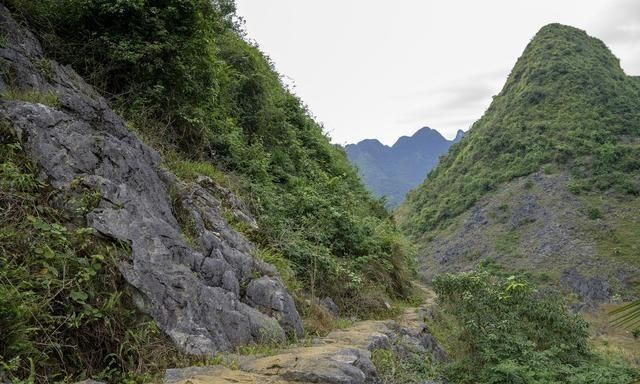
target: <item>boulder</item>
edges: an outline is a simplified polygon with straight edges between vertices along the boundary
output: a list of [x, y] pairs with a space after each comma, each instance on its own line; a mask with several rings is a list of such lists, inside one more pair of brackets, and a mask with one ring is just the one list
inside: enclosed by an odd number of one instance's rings
[[320, 303], [330, 314], [336, 318], [339, 317], [340, 312], [338, 307], [333, 300], [329, 297], [326, 297], [320, 301]]

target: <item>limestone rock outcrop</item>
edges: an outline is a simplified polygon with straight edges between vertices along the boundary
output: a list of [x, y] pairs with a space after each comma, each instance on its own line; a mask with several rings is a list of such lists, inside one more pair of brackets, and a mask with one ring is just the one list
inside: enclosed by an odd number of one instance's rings
[[[55, 188], [60, 196], [72, 193], [77, 184], [102, 196], [99, 204], [86, 214], [86, 223], [101, 235], [131, 245], [131, 258], [120, 262], [119, 270], [139, 294], [141, 308], [155, 319], [159, 326], [186, 352], [194, 354], [209, 354], [241, 344], [258, 342], [264, 337], [283, 339], [287, 333], [301, 335], [302, 323], [293, 301], [274, 268], [253, 258], [254, 246], [241, 234], [230, 227], [224, 219], [217, 191], [209, 182], [184, 183], [162, 167], [160, 155], [136, 138], [103, 98], [74, 71], [47, 58], [35, 36], [12, 18], [8, 10], [0, 4], [0, 31], [4, 37], [0, 53], [0, 91], [5, 95], [0, 102], [0, 119], [19, 134], [25, 149], [36, 165], [42, 178]], [[196, 235], [193, 242], [187, 242], [179, 224], [169, 191], [193, 224]], [[231, 207], [246, 221], [255, 226], [255, 221], [237, 207]], [[50, 101], [47, 105], [26, 101], [39, 95]]]

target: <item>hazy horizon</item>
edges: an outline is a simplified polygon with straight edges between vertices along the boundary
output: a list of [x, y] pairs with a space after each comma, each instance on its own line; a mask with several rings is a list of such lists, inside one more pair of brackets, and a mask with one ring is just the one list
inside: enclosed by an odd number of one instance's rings
[[546, 0], [518, 3], [505, 0], [432, 2], [402, 0], [393, 4], [361, 0], [312, 2], [296, 0], [237, 0], [238, 12], [246, 21], [246, 32], [274, 62], [275, 66], [336, 143], [345, 144], [374, 138], [390, 146], [401, 136], [410, 136], [423, 126], [435, 129], [448, 139], [452, 139], [458, 129], [468, 130], [473, 122], [479, 119], [491, 101], [491, 97], [499, 92], [511, 69], [529, 41], [542, 26], [554, 22], [575, 26], [604, 41], [619, 59], [628, 75], [640, 74], [640, 3], [632, 0], [568, 0], [561, 2]]

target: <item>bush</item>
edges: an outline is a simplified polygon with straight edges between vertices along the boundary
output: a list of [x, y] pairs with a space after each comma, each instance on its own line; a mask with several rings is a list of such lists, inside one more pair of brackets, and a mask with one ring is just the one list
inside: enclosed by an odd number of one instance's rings
[[539, 292], [523, 279], [514, 276], [501, 277], [485, 272], [472, 272], [456, 275], [446, 275], [436, 278], [434, 285], [442, 311], [452, 318], [456, 324], [458, 344], [463, 346], [455, 354], [457, 359], [445, 369], [448, 380], [458, 383], [493, 383], [497, 384], [518, 383], [527, 384], [546, 383], [630, 383], [633, 378], [640, 377], [637, 372], [621, 363], [606, 360], [592, 353], [588, 347], [587, 323], [578, 315], [568, 313], [560, 299], [549, 292]]
[[596, 220], [602, 218], [602, 213], [600, 209], [596, 207], [593, 207], [589, 209], [588, 214], [589, 218], [593, 220]]

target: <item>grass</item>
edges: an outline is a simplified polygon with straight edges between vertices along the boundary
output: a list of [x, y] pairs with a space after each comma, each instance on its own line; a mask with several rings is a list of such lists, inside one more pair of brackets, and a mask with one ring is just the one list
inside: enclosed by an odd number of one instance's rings
[[184, 239], [189, 245], [195, 248], [199, 248], [198, 240], [198, 234], [195, 221], [190, 211], [184, 207], [181, 193], [173, 187], [169, 192], [173, 214], [177, 221]]
[[[580, 200], [585, 209], [585, 216], [590, 220], [584, 220], [578, 223], [583, 233], [595, 242], [596, 257], [598, 261], [598, 267], [591, 272], [595, 275], [602, 275], [603, 270], [616, 270], [619, 265], [640, 267], [640, 223], [640, 199], [631, 197], [612, 194], [606, 197], [591, 193], [580, 196]], [[627, 289], [621, 293], [625, 294], [624, 298], [633, 298], [640, 295], [640, 277], [630, 275], [625, 282]], [[597, 210], [598, 214], [596, 218], [593, 210]]]
[[36, 68], [41, 75], [49, 82], [53, 81], [54, 75], [54, 71], [53, 66], [51, 61], [45, 58], [36, 61], [35, 64]]
[[285, 258], [282, 254], [271, 248], [265, 247], [257, 247], [254, 256], [258, 259], [275, 267], [280, 277], [288, 290], [293, 296], [301, 296], [302, 284], [297, 280], [293, 263], [289, 260]]
[[410, 353], [401, 356], [392, 349], [376, 349], [371, 354], [371, 360], [377, 370], [381, 383], [386, 384], [396, 384], [400, 383], [407, 384], [415, 384], [424, 383], [426, 379], [435, 377], [436, 372], [435, 368], [428, 354]]
[[235, 349], [235, 354], [242, 356], [271, 356], [277, 354], [285, 345], [280, 345], [268, 344], [256, 344], [237, 346]]
[[494, 241], [494, 245], [497, 253], [502, 256], [519, 257], [521, 256], [515, 253], [518, 248], [520, 239], [520, 233], [516, 230], [511, 230], [506, 232], [499, 234]]
[[61, 105], [57, 95], [53, 91], [45, 92], [33, 90], [24, 90], [8, 87], [0, 94], [0, 98], [8, 100], [13, 100], [41, 104], [49, 106], [53, 108], [57, 108]]
[[[302, 307], [303, 321], [305, 328], [305, 333], [309, 336], [314, 337], [321, 336], [325, 336], [332, 331], [339, 328], [338, 325], [338, 320], [323, 307], [323, 306], [316, 302], [311, 302]], [[344, 325], [344, 322], [339, 324]]]
[[173, 151], [164, 151], [163, 156], [164, 165], [178, 177], [183, 180], [188, 181], [196, 181], [201, 176], [205, 176], [210, 178], [216, 183], [225, 187], [229, 187], [234, 186], [228, 175], [217, 169], [212, 163], [208, 162], [190, 160], [186, 160]]
[[640, 266], [640, 236], [637, 235], [640, 233], [640, 222], [637, 218], [632, 216], [638, 212], [630, 210], [627, 212], [621, 212], [621, 217], [617, 218], [610, 229], [602, 233], [596, 234], [596, 238], [598, 247], [598, 251], [601, 256], [624, 263]]
[[437, 305], [431, 306], [431, 317], [425, 320], [426, 323], [430, 332], [438, 342], [440, 347], [454, 360], [463, 359], [468, 353], [468, 348], [464, 341], [451, 335], [457, 335], [461, 333], [461, 328], [455, 317], [442, 310], [441, 306]]

